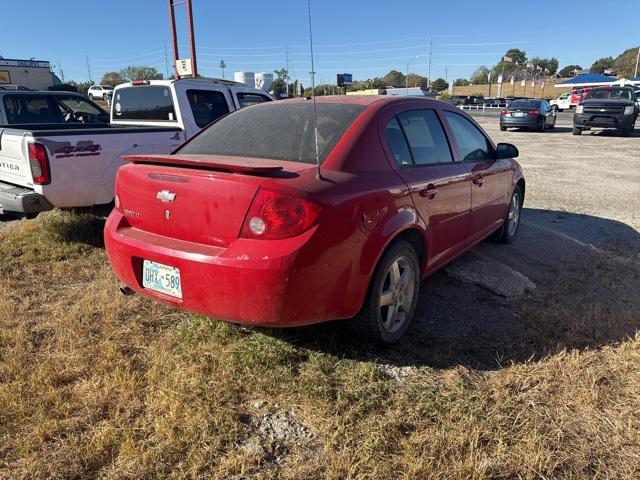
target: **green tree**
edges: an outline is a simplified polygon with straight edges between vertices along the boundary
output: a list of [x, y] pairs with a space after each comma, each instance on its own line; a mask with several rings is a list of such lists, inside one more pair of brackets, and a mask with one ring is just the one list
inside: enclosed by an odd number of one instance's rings
[[590, 67], [590, 71], [594, 73], [598, 73], [603, 74], [605, 70], [613, 69], [614, 63], [615, 61], [613, 57], [604, 57], [595, 61], [593, 65]]
[[470, 85], [470, 81], [464, 78], [459, 78], [454, 81], [454, 86], [463, 86]]
[[487, 84], [488, 82], [488, 74], [490, 71], [488, 67], [484, 66], [479, 66], [475, 71], [470, 79], [472, 84], [476, 85]]
[[438, 92], [445, 90], [449, 87], [447, 83], [444, 79], [440, 78], [438, 78], [431, 83], [431, 89]]
[[527, 58], [526, 56], [526, 52], [518, 49], [516, 48], [512, 48], [514, 49], [509, 49], [505, 54], [505, 56], [509, 57], [512, 59], [513, 63], [523, 64], [525, 63]]
[[118, 72], [112, 71], [110, 72], [106, 72], [102, 77], [100, 84], [103, 85], [109, 85], [114, 87], [120, 84], [125, 82], [125, 81]]
[[529, 60], [530, 64], [531, 63], [542, 68], [542, 71], [547, 70], [548, 74], [553, 75], [557, 72], [558, 66], [559, 65], [558, 60], [554, 57], [548, 58], [534, 57]]
[[405, 75], [400, 72], [396, 70], [392, 70], [386, 74], [381, 80], [385, 86], [400, 87], [405, 87]]
[[280, 69], [274, 71], [274, 72], [277, 76], [277, 78], [283, 80], [285, 83], [290, 79], [288, 71], [285, 67]]
[[615, 59], [613, 66], [614, 71], [618, 76], [626, 78], [633, 78], [635, 72], [635, 68], [638, 51], [639, 47], [634, 47], [624, 51], [624, 52]]
[[162, 79], [163, 75], [156, 70], [155, 68], [146, 66], [129, 66], [119, 72], [120, 77], [126, 81], [141, 80], [149, 80]]
[[287, 93], [287, 87], [284, 80], [282, 78], [278, 78], [273, 81], [273, 82], [270, 87], [270, 91], [275, 95], [282, 95]]
[[578, 71], [582, 70], [582, 66], [576, 64], [574, 65], [568, 65], [564, 67], [558, 72], [558, 76], [562, 78], [567, 78], [575, 76], [575, 75], [574, 71]]
[[407, 77], [409, 87], [419, 87], [426, 88], [428, 85], [428, 79], [425, 77], [414, 73], [410, 73]]

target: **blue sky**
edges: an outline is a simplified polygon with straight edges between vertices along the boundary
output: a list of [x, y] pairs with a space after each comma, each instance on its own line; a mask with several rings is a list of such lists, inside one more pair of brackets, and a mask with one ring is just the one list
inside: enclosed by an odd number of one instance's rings
[[[564, 2], [541, 0], [535, 2], [515, 1], [510, 2], [459, 0], [451, 2], [404, 1], [312, 0], [312, 4], [317, 81], [335, 82], [336, 72], [351, 72], [356, 80], [381, 75], [393, 68], [405, 72], [408, 60], [412, 71], [426, 76], [428, 36], [433, 35], [432, 78], [443, 77], [448, 66], [448, 78], [467, 77], [481, 64], [492, 65], [509, 47], [524, 49], [529, 56], [557, 56], [561, 65], [580, 64], [587, 69], [596, 58], [609, 55], [616, 56], [627, 48], [640, 44], [637, 0]], [[37, 58], [62, 66], [66, 80], [87, 81], [86, 55], [95, 81], [107, 70], [118, 70], [131, 64], [150, 65], [165, 73], [165, 44], [171, 59], [167, 0], [24, 0], [3, 2], [3, 20], [0, 32], [0, 54], [6, 58]], [[271, 71], [285, 64], [285, 45], [289, 54], [290, 71], [304, 83], [309, 83], [309, 57], [306, 0], [220, 2], [212, 0], [193, 0], [199, 66], [203, 75], [222, 76], [218, 64], [222, 58], [227, 64], [227, 79], [235, 70]], [[183, 6], [177, 6], [178, 24], [182, 57], [186, 55], [188, 42]]]

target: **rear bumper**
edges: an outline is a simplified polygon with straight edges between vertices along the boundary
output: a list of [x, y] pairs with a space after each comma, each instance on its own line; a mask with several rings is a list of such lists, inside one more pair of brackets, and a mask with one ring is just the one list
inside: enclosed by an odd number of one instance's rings
[[53, 209], [53, 205], [42, 195], [30, 189], [0, 182], [0, 209], [4, 211], [27, 213], [36, 213]]
[[608, 128], [625, 130], [631, 128], [635, 121], [635, 117], [632, 115], [596, 115], [574, 114], [573, 121], [573, 126], [581, 128], [589, 128], [593, 127], [598, 128]]
[[543, 123], [543, 118], [539, 117], [530, 116], [520, 117], [510, 117], [500, 116], [500, 126], [505, 127], [518, 127], [529, 128], [540, 127]]
[[[296, 326], [349, 317], [358, 312], [345, 300], [345, 287], [336, 285], [323, 269], [322, 263], [310, 262], [306, 251], [315, 229], [293, 239], [268, 241], [239, 239], [227, 248], [215, 247], [176, 240], [131, 228], [121, 213], [113, 210], [106, 223], [104, 233], [106, 250], [113, 270], [122, 282], [136, 292], [175, 307], [230, 322], [266, 326]], [[143, 259], [178, 268], [180, 272], [183, 298], [179, 299], [144, 288], [142, 284], [142, 269]]]

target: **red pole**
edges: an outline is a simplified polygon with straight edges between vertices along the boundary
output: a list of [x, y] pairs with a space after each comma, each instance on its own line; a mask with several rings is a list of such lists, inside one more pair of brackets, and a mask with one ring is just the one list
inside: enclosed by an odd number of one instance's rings
[[178, 45], [176, 29], [175, 17], [174, 12], [174, 0], [168, 0], [169, 13], [172, 38], [174, 58], [173, 66], [174, 78], [179, 79], [176, 69], [176, 62], [179, 58]]
[[197, 65], [196, 58], [195, 41], [193, 21], [192, 8], [191, 0], [186, 0], [187, 14], [188, 23], [190, 38], [191, 59], [192, 63], [192, 74], [193, 78], [197, 78]]

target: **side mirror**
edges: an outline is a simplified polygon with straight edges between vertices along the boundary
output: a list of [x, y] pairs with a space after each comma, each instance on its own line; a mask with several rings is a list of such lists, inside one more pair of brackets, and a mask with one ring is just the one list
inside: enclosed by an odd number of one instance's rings
[[496, 151], [496, 160], [505, 159], [515, 158], [519, 156], [519, 152], [517, 148], [513, 145], [508, 143], [498, 143]]

